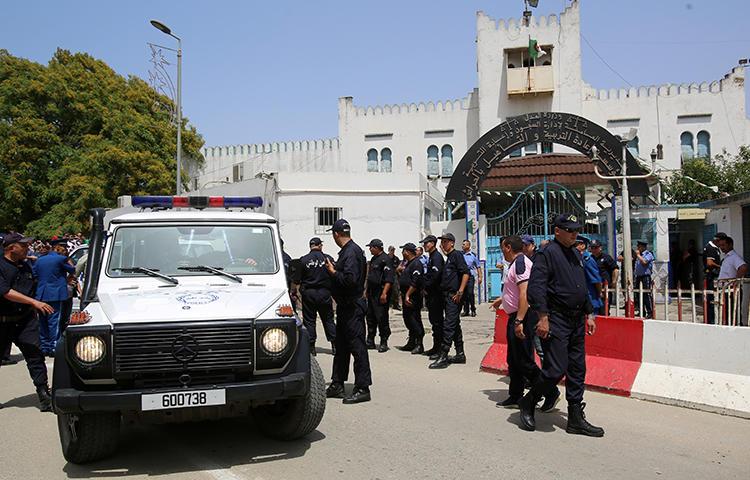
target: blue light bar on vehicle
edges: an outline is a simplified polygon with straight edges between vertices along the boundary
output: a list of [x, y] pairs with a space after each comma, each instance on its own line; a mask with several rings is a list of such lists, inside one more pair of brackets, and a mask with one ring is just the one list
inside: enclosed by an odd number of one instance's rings
[[263, 201], [261, 197], [245, 197], [193, 196], [133, 196], [130, 203], [133, 207], [157, 209], [186, 208], [194, 208], [198, 209], [211, 208], [258, 208], [263, 205]]

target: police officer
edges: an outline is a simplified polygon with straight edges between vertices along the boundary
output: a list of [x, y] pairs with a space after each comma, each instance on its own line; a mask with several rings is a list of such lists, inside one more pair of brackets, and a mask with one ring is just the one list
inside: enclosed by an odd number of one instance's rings
[[326, 260], [334, 260], [330, 256], [322, 252], [323, 241], [318, 237], [314, 237], [309, 240], [310, 252], [299, 259], [299, 279], [302, 304], [304, 326], [309, 331], [311, 351], [314, 356], [317, 336], [316, 331], [316, 319], [319, 314], [323, 325], [326, 337], [332, 346], [332, 350], [335, 354], [335, 342], [336, 332], [331, 295], [331, 278], [326, 269]]
[[[445, 369], [451, 363], [466, 363], [462, 333], [460, 322], [460, 312], [465, 290], [469, 281], [470, 273], [463, 254], [455, 249], [455, 236], [451, 233], [445, 233], [440, 237], [442, 250], [446, 255], [446, 259], [440, 286], [443, 295], [445, 306], [444, 326], [442, 348], [437, 359], [429, 365], [429, 369]], [[455, 357], [449, 357], [450, 348], [455, 343], [456, 353]]]
[[475, 291], [475, 287], [477, 284], [481, 286], [482, 278], [482, 272], [481, 263], [475, 253], [471, 249], [471, 242], [467, 239], [462, 242], [462, 249], [465, 261], [470, 271], [470, 277], [465, 294], [463, 308], [463, 316], [469, 316], [476, 317]]
[[433, 235], [428, 235], [421, 241], [428, 256], [427, 268], [425, 274], [424, 286], [426, 295], [426, 302], [428, 313], [428, 318], [431, 325], [433, 341], [432, 348], [424, 352], [432, 360], [437, 360], [442, 350], [443, 337], [444, 315], [445, 305], [444, 296], [440, 288], [445, 261], [442, 255], [437, 248], [437, 238]]
[[389, 304], [390, 292], [394, 282], [394, 271], [391, 258], [384, 252], [382, 240], [376, 238], [371, 240], [367, 245], [372, 256], [368, 269], [366, 294], [367, 298], [367, 349], [375, 349], [375, 338], [378, 331], [380, 332], [380, 342], [377, 349], [381, 354], [389, 349], [387, 342], [391, 332], [389, 324]]
[[340, 398], [344, 397], [344, 383], [348, 378], [350, 357], [354, 357], [354, 367], [355, 385], [352, 394], [344, 398], [343, 404], [351, 404], [365, 402], [371, 399], [370, 387], [372, 383], [370, 366], [365, 337], [365, 317], [367, 309], [367, 300], [363, 297], [366, 277], [366, 261], [363, 250], [351, 239], [351, 226], [345, 219], [338, 219], [330, 230], [337, 245], [341, 248], [336, 263], [327, 260], [326, 266], [332, 281], [332, 293], [336, 303], [336, 354], [334, 355], [332, 381], [326, 392], [328, 398]]
[[568, 404], [568, 420], [566, 432], [597, 437], [604, 436], [604, 430], [589, 423], [585, 418], [583, 398], [586, 368], [584, 334], [594, 334], [596, 327], [592, 313], [593, 309], [587, 291], [585, 274], [581, 255], [574, 247], [581, 225], [574, 214], [562, 214], [555, 219], [555, 239], [537, 253], [531, 274], [527, 293], [530, 306], [537, 313], [536, 334], [541, 338], [545, 353], [541, 374], [533, 384], [531, 389], [519, 402], [521, 425], [526, 430], [535, 431], [534, 408], [540, 398], [550, 394], [562, 377], [566, 375], [566, 397]]
[[587, 249], [589, 242], [587, 237], [578, 236], [576, 240], [575, 247], [581, 253], [585, 274], [587, 287], [594, 314], [600, 314], [604, 304], [602, 298], [602, 279], [599, 271], [599, 267], [596, 261]]
[[[596, 261], [599, 267], [599, 272], [603, 282], [606, 282], [608, 286], [608, 303], [607, 307], [611, 306], [616, 301], [615, 294], [615, 286], [618, 278], [619, 270], [619, 266], [612, 256], [603, 251], [602, 243], [597, 240], [593, 240], [589, 247], [592, 256]], [[606, 315], [609, 315], [609, 310], [602, 312]]]
[[48, 384], [47, 370], [44, 357], [40, 347], [38, 312], [45, 315], [53, 313], [54, 309], [49, 305], [34, 298], [35, 283], [31, 267], [26, 259], [29, 245], [34, 240], [17, 233], [10, 233], [3, 237], [3, 257], [0, 261], [0, 352], [4, 351], [9, 343], [15, 343], [21, 351], [26, 361], [28, 370], [36, 389], [41, 411], [51, 411], [51, 399]]
[[403, 258], [408, 262], [399, 279], [399, 284], [401, 295], [403, 319], [409, 334], [407, 344], [398, 348], [403, 351], [409, 351], [413, 354], [424, 354], [423, 340], [424, 334], [424, 328], [421, 317], [423, 284], [423, 268], [417, 253], [417, 247], [412, 243], [407, 243], [401, 247]]

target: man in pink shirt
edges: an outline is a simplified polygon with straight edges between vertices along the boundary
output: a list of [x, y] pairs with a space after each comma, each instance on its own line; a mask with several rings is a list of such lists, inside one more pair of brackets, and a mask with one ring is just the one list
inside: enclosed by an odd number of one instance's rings
[[[529, 308], [527, 297], [527, 285], [533, 264], [530, 258], [524, 255], [522, 238], [518, 236], [510, 236], [503, 239], [501, 246], [505, 260], [510, 264], [507, 278], [503, 285], [502, 308], [509, 316], [506, 333], [507, 339], [507, 360], [510, 380], [508, 398], [497, 405], [507, 408], [517, 408], [519, 399], [523, 396], [526, 381], [532, 384], [540, 374], [540, 370], [534, 359], [533, 335], [536, 322], [532, 316], [536, 316]], [[549, 411], [554, 407], [559, 398], [559, 390], [556, 394], [546, 398], [541, 411]]]

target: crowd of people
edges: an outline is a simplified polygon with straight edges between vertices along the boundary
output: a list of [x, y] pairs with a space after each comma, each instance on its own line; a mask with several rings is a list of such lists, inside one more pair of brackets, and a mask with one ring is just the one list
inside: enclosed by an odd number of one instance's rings
[[69, 252], [85, 242], [81, 234], [54, 237], [48, 241], [40, 241], [13, 231], [0, 235], [3, 248], [3, 258], [0, 262], [0, 350], [3, 365], [17, 363], [11, 355], [12, 343], [18, 347], [25, 360], [37, 393], [42, 411], [51, 411], [51, 402], [45, 358], [53, 356], [58, 341], [69, 321], [72, 310], [73, 300], [80, 292], [74, 264], [68, 257]]

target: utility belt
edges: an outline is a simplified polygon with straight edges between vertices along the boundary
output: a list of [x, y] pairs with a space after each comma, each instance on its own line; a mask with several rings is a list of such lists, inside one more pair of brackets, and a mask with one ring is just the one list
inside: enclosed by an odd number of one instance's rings
[[572, 309], [557, 305], [551, 305], [550, 308], [550, 313], [554, 313], [566, 319], [571, 320], [575, 320], [581, 316], [585, 316], [585, 312], [582, 308], [578, 309]]

